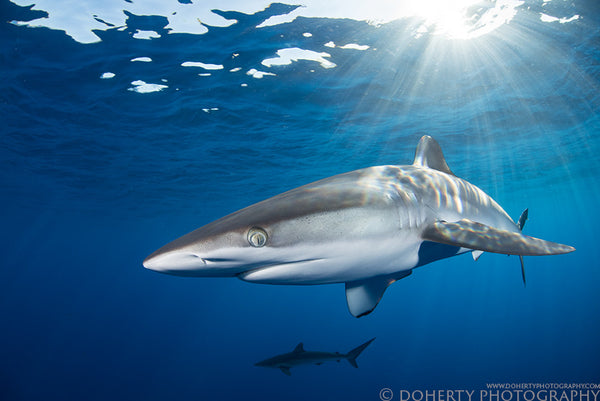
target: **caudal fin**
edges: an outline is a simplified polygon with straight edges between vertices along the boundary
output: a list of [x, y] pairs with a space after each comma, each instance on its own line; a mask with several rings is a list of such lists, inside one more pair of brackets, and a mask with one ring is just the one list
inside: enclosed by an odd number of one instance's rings
[[519, 255], [521, 268], [522, 279], [524, 287], [526, 287], [526, 278], [524, 264], [523, 256]]
[[346, 358], [351, 365], [356, 368], [358, 368], [358, 366], [356, 362], [356, 359], [369, 344], [375, 340], [375, 338], [373, 338], [352, 350], [346, 354]]
[[528, 208], [523, 211], [518, 220], [517, 225], [520, 231], [521, 230], [522, 232], [525, 222], [527, 221], [528, 217]]
[[[525, 223], [527, 221], [528, 217], [528, 209], [525, 209], [520, 216], [517, 224], [518, 228], [522, 231]], [[523, 256], [519, 255], [520, 260], [521, 270], [523, 284], [526, 288], [526, 280], [524, 264]]]

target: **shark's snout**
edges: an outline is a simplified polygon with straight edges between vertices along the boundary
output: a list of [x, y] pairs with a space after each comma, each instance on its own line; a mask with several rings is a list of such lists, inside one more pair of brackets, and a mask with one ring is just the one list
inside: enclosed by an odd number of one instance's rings
[[229, 257], [225, 258], [219, 256], [215, 257], [214, 253], [204, 250], [197, 250], [189, 248], [175, 249], [168, 243], [164, 250], [160, 249], [149, 256], [143, 262], [143, 266], [147, 269], [166, 274], [179, 276], [208, 277], [221, 277], [234, 276], [256, 266], [253, 264], [248, 265], [244, 259], [232, 258]]
[[192, 271], [204, 268], [206, 266], [206, 262], [199, 256], [191, 252], [177, 251], [172, 252], [153, 254], [149, 256], [144, 260], [143, 265], [145, 268], [156, 271], [166, 273]]

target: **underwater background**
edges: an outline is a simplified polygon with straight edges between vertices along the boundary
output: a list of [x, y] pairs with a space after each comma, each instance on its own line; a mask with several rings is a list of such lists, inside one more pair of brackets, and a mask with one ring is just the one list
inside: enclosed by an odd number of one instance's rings
[[[136, 1], [40, 1], [34, 6], [22, 1], [0, 0], [0, 328], [0, 400], [307, 400], [378, 400], [391, 396], [400, 401], [400, 390], [483, 389], [490, 383], [600, 383], [600, 251], [597, 226], [600, 219], [600, 4], [596, 1], [490, 1], [463, 5], [456, 20], [445, 20], [453, 12], [428, 0], [429, 10], [413, 10], [382, 1], [290, 5], [262, 2]], [[575, 253], [548, 257], [526, 257], [527, 287], [522, 284], [518, 258], [485, 253], [476, 263], [469, 254], [426, 265], [390, 287], [374, 313], [356, 320], [347, 311], [343, 284], [316, 286], [275, 286], [251, 284], [230, 278], [185, 278], [163, 275], [142, 268], [142, 259], [165, 243], [224, 215], [284, 191], [332, 175], [374, 165], [412, 163], [417, 141], [426, 133], [438, 140], [453, 172], [489, 193], [516, 220], [523, 209], [530, 208], [525, 234], [574, 246]], [[358, 357], [358, 370], [344, 362], [294, 368], [290, 377], [253, 363], [292, 350], [301, 341], [307, 350], [346, 352], [373, 337], [377, 339]]]

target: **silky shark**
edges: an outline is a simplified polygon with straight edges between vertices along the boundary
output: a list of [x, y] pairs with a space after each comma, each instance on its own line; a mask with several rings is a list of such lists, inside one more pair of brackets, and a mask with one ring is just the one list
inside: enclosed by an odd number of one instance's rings
[[395, 166], [391, 165], [370, 167], [334, 176], [288, 191], [225, 216], [169, 243], [148, 256], [143, 263], [146, 268], [171, 275], [207, 277], [234, 277], [254, 283], [304, 285], [345, 283], [347, 303], [350, 313], [356, 317], [364, 316], [375, 308], [390, 284], [411, 274], [413, 269], [447, 257], [472, 252], [475, 260], [483, 252], [523, 256], [564, 254], [574, 251], [573, 247], [522, 235], [521, 230], [527, 217], [526, 211], [516, 224], [498, 203], [476, 186], [454, 175], [448, 166], [438, 143], [429, 136], [423, 136], [418, 144], [413, 165]]
[[334, 353], [328, 352], [308, 351], [304, 350], [303, 343], [299, 343], [292, 352], [278, 355], [255, 364], [255, 366], [275, 368], [279, 368], [283, 373], [289, 376], [291, 375], [290, 368], [302, 365], [320, 365], [328, 361], [335, 361], [339, 362], [345, 358], [353, 367], [358, 368], [356, 361], [357, 358], [362, 352], [375, 338], [373, 338], [345, 354], [337, 352]]

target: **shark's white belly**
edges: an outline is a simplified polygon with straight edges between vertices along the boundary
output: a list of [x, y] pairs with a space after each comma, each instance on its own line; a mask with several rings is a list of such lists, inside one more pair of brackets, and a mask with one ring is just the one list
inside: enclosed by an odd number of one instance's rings
[[306, 249], [296, 249], [306, 259], [300, 262], [292, 263], [285, 263], [259, 268], [240, 274], [239, 277], [245, 281], [270, 284], [320, 284], [335, 283], [359, 280], [375, 276], [388, 275], [401, 271], [409, 270], [417, 266], [419, 260], [418, 251], [422, 240], [413, 235], [401, 235], [394, 237], [371, 238], [367, 240], [349, 242], [342, 241], [314, 246]]

